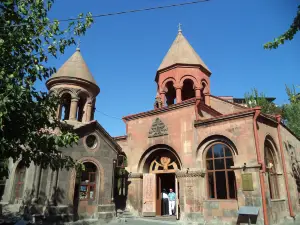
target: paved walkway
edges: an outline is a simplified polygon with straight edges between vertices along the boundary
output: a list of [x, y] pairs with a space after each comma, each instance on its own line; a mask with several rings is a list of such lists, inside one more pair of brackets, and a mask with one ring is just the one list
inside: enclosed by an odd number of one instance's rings
[[152, 225], [156, 224], [161, 225], [165, 224], [168, 225], [175, 225], [179, 224], [179, 220], [178, 222], [174, 216], [174, 218], [172, 217], [159, 218], [153, 217], [155, 218], [128, 218], [124, 220], [114, 221], [108, 224], [111, 225], [123, 225], [121, 224], [128, 225]]

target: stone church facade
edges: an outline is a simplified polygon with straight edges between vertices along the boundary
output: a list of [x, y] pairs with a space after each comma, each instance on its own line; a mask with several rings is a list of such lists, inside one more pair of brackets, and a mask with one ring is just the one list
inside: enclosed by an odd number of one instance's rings
[[13, 211], [24, 210], [24, 206], [28, 208], [30, 214], [35, 214], [36, 220], [45, 215], [61, 220], [67, 221], [93, 217], [105, 221], [115, 217], [114, 194], [114, 172], [117, 165], [118, 156], [122, 153], [121, 147], [117, 143], [94, 118], [95, 102], [100, 90], [81, 55], [79, 48], [76, 51], [51, 78], [47, 81], [46, 85], [50, 93], [54, 92], [60, 97], [62, 102], [57, 111], [57, 117], [73, 128], [80, 138], [78, 144], [68, 148], [61, 149], [62, 153], [71, 157], [84, 165], [85, 169], [80, 175], [76, 174], [75, 169], [54, 171], [50, 169], [44, 169], [33, 164], [28, 169], [23, 165], [21, 161], [14, 163], [10, 161], [10, 174], [9, 178], [5, 183], [5, 187], [1, 202], [4, 210], [7, 209]]
[[[247, 108], [239, 98], [213, 96], [210, 87], [211, 72], [183, 35], [180, 29], [176, 38], [156, 73], [155, 80], [157, 84], [156, 97], [153, 110], [123, 117], [126, 127], [126, 135], [112, 138], [94, 118], [96, 98], [100, 90], [81, 55], [79, 48], [46, 83], [50, 93], [55, 92], [61, 97], [62, 103], [57, 111], [57, 116], [73, 128], [80, 138], [78, 145], [65, 149], [61, 149], [63, 153], [83, 163], [86, 169], [81, 175], [77, 175], [75, 170], [52, 171], [32, 164], [29, 168], [25, 168], [21, 161], [14, 163], [10, 161], [10, 177], [6, 181], [1, 203], [4, 208], [12, 211], [30, 205], [31, 214], [42, 215], [55, 215], [68, 220], [94, 217], [105, 221], [115, 216], [116, 209], [129, 210], [136, 215], [144, 217], [161, 217], [161, 189], [174, 189], [176, 194], [176, 218], [182, 221], [202, 222], [207, 224], [211, 222], [222, 221], [229, 224], [235, 224], [245, 219], [237, 213], [244, 206], [258, 207], [259, 212], [256, 223], [266, 225], [280, 223], [293, 218], [297, 219], [300, 210], [299, 199], [300, 185], [299, 154], [300, 140], [281, 122], [281, 118], [263, 114], [260, 108]], [[121, 164], [121, 156], [125, 156], [123, 172], [115, 176], [116, 170]]]
[[153, 110], [123, 117], [126, 127], [126, 135], [115, 138], [128, 158], [128, 182], [127, 207], [138, 215], [150, 217], [161, 215], [161, 194], [162, 188], [168, 189], [172, 188], [177, 194], [176, 215], [178, 219], [186, 221], [207, 222], [216, 222], [221, 221], [234, 224], [247, 220], [244, 215], [239, 216], [237, 211], [244, 206], [254, 206], [259, 210], [256, 224], [276, 224], [296, 217], [300, 209], [297, 185], [299, 181], [299, 139], [281, 122], [281, 118], [263, 114], [260, 108], [248, 108], [239, 101], [231, 97], [217, 97], [212, 94], [210, 88], [210, 80], [211, 72], [183, 35], [179, 29], [178, 35], [163, 60], [155, 76], [157, 87], [156, 99]]

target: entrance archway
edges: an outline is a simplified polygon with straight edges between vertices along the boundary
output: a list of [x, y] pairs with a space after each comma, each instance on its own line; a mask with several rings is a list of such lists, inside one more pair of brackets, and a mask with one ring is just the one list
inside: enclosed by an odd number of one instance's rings
[[[175, 173], [176, 169], [180, 170], [182, 168], [182, 164], [178, 154], [177, 153], [173, 148], [167, 145], [161, 144], [150, 147], [148, 150], [145, 151], [140, 160], [138, 168], [139, 172], [146, 173]], [[166, 162], [166, 158], [169, 158], [170, 160], [167, 165], [168, 165], [167, 169], [173, 171], [167, 171], [165, 167], [165, 170], [163, 166]], [[164, 161], [162, 163], [161, 160], [163, 160]], [[153, 166], [155, 167], [151, 167], [151, 165]], [[157, 172], [160, 171], [162, 172]]]
[[178, 208], [172, 206], [171, 211], [169, 209], [169, 204], [163, 199], [171, 190], [176, 192], [176, 199], [178, 199], [178, 183], [175, 176], [175, 172], [181, 169], [181, 162], [178, 155], [170, 146], [164, 145], [158, 145], [150, 148], [144, 153], [140, 161], [139, 166], [139, 171], [143, 172], [144, 176], [143, 185], [144, 183], [143, 200], [144, 204], [143, 209], [143, 214], [146, 216], [152, 216], [171, 215], [169, 214], [177, 215]]

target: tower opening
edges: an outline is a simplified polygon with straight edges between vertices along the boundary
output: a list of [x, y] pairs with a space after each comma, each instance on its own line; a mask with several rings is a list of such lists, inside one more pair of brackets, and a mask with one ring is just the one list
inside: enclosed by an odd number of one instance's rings
[[202, 87], [200, 91], [201, 93], [201, 99], [204, 100], [207, 86], [205, 82], [202, 82]]
[[168, 106], [174, 104], [175, 104], [176, 95], [176, 91], [174, 87], [174, 83], [171, 81], [170, 81], [166, 83], [166, 90], [167, 88], [166, 97], [166, 102]]
[[77, 118], [78, 121], [83, 122], [85, 121], [84, 116], [86, 116], [86, 110], [87, 96], [84, 94], [80, 94], [79, 98], [80, 98], [78, 102]]
[[185, 81], [184, 79], [182, 90], [182, 99], [183, 101], [186, 100], [190, 99], [195, 97], [194, 82], [190, 79], [186, 79]]
[[64, 93], [61, 97], [61, 102], [59, 114], [59, 118], [62, 120], [68, 120], [70, 115], [71, 98], [71, 94], [67, 93]]

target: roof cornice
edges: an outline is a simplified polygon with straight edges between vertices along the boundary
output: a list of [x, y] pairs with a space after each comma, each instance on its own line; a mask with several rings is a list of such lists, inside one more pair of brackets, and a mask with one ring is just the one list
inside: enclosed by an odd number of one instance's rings
[[218, 116], [213, 118], [211, 118], [204, 120], [197, 120], [194, 122], [194, 126], [196, 127], [208, 125], [217, 123], [226, 121], [238, 119], [247, 117], [252, 116], [253, 116], [255, 112], [254, 109], [249, 109], [244, 111], [230, 114]]
[[57, 85], [68, 84], [75, 84], [81, 86], [81, 85], [84, 86], [91, 88], [94, 92], [95, 96], [99, 94], [100, 93], [100, 89], [99, 86], [91, 82], [84, 79], [79, 78], [75, 78], [66, 76], [59, 76], [61, 77], [56, 77], [48, 79], [46, 82], [46, 86], [48, 89], [49, 91], [53, 86]]
[[195, 104], [196, 100], [197, 99], [194, 98], [187, 100], [180, 103], [175, 104], [170, 106], [165, 106], [167, 107], [160, 108], [153, 110], [140, 113], [126, 116], [122, 118], [124, 121], [128, 121], [137, 119], [145, 117], [159, 114], [175, 110], [181, 108], [182, 108], [193, 105]]
[[81, 131], [80, 130], [88, 127], [91, 126], [98, 129], [104, 136], [106, 138], [109, 140], [113, 147], [117, 149], [118, 153], [122, 152], [122, 150], [121, 146], [117, 143], [115, 139], [109, 135], [109, 133], [97, 122], [99, 121], [93, 120], [88, 123], [84, 124], [83, 125], [78, 127], [73, 130], [77, 131]]
[[173, 69], [180, 68], [197, 68], [204, 73], [209, 77], [210, 77], [212, 73], [200, 64], [190, 64], [180, 63], [176, 63], [168, 67], [158, 70], [155, 77], [155, 79], [156, 83], [160, 74]]
[[122, 135], [124, 136], [118, 136], [112, 138], [116, 141], [128, 140], [127, 139], [127, 135]]

